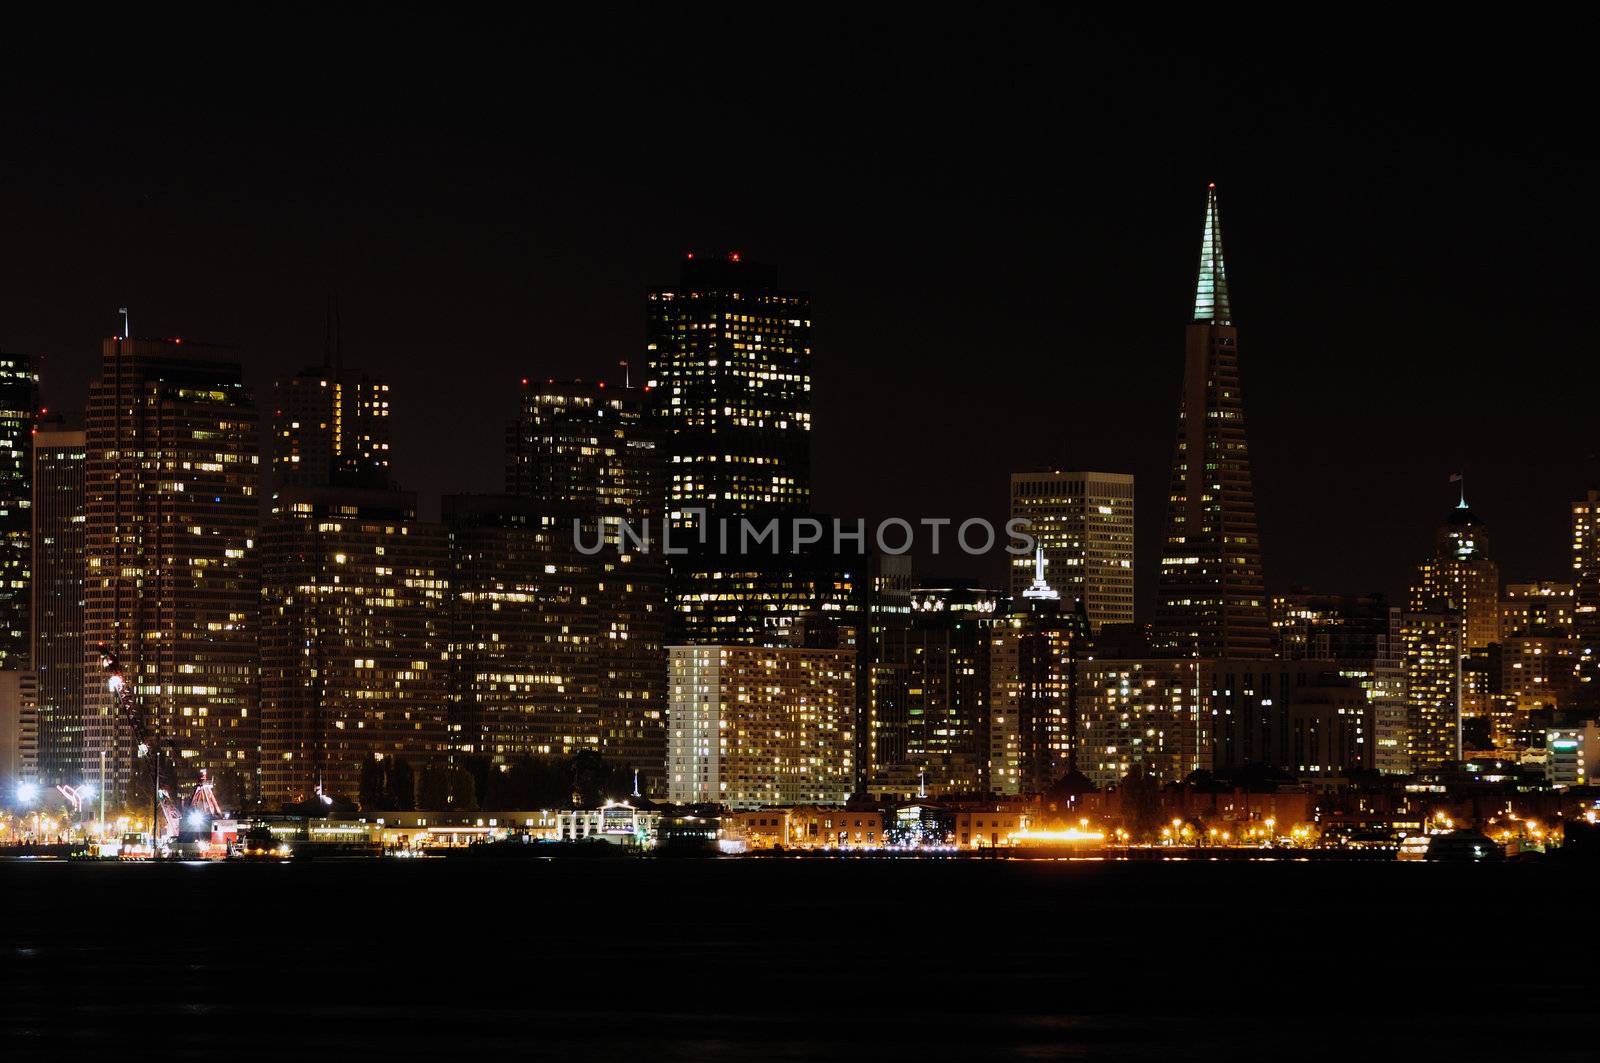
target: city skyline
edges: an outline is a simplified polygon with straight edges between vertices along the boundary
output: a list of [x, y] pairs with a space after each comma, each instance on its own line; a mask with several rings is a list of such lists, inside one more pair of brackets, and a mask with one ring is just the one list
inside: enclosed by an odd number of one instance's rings
[[[321, 99], [305, 89], [269, 100], [237, 87], [202, 102], [154, 71], [125, 107], [99, 107], [107, 87], [91, 77], [64, 94], [50, 71], [21, 88], [34, 110], [20, 128], [0, 217], [16, 254], [0, 285], [0, 348], [39, 354], [47, 406], [76, 407], [99, 343], [129, 305], [135, 332], [237, 343], [254, 390], [320, 356], [328, 293], [339, 295], [347, 356], [412, 394], [428, 394], [395, 426], [395, 459], [428, 512], [461, 471], [428, 445], [446, 432], [473, 456], [464, 490], [494, 490], [497, 417], [477, 417], [479, 379], [610, 377], [643, 367], [642, 291], [669, 280], [683, 251], [733, 249], [772, 263], [817, 300], [815, 502], [820, 510], [869, 516], [912, 508], [953, 516], [1003, 513], [1005, 466], [958, 436], [1007, 437], [1048, 466], [1133, 472], [1142, 514], [1163, 510], [1177, 330], [1188, 315], [1198, 185], [1215, 179], [1227, 200], [1233, 299], [1244, 319], [1258, 498], [1270, 590], [1344, 583], [1403, 596], [1450, 473], [1465, 468], [1474, 507], [1505, 527], [1498, 550], [1508, 578], [1541, 579], [1557, 564], [1565, 504], [1593, 476], [1578, 398], [1595, 385], [1580, 297], [1587, 164], [1563, 158], [1558, 86], [1523, 84], [1494, 99], [1472, 79], [1448, 81], [1478, 106], [1439, 108], [1441, 87], [1406, 81], [1432, 109], [1428, 151], [1369, 88], [1330, 100], [1317, 89], [1337, 47], [1288, 61], [1262, 52], [1221, 62], [1175, 48], [1168, 68], [1149, 69], [1143, 49], [1094, 19], [1033, 14], [1041, 40], [1063, 32], [1079, 65], [1056, 84], [1054, 57], [1006, 32], [1007, 51], [978, 52], [979, 70], [1012, 64], [1021, 92], [1098, 150], [1063, 169], [1021, 133], [1020, 113], [986, 131], [974, 119], [1001, 91], [978, 77], [973, 98], [940, 117], [955, 92], [937, 85], [925, 102], [858, 53], [843, 57], [837, 87], [807, 104], [800, 157], [732, 180], [648, 121], [610, 107], [662, 63], [630, 37], [601, 66], [600, 112], [576, 112], [546, 132], [542, 147], [470, 150], [504, 113], [387, 107], [331, 136], [317, 123]], [[911, 183], [904, 158], [870, 164], [847, 183], [831, 169], [859, 154], [878, 116], [908, 116], [892, 147], [916, 158], [945, 122], [955, 122], [956, 144], [937, 157], [947, 176]], [[224, 102], [241, 119], [197, 122], [210, 168], [189, 169], [184, 150], [147, 116], [176, 108], [210, 119]], [[1510, 410], [1484, 379], [1511, 351], [1548, 364]], [[666, 163], [627, 197], [616, 193], [635, 151], [603, 129], [614, 120]], [[918, 75], [950, 44], [925, 26], [895, 61]], [[1155, 533], [1138, 540], [1141, 611], [1154, 600]], [[1119, 129], [1096, 106], [1119, 89], [1148, 123]], [[908, 471], [882, 486], [853, 475], [862, 453]], [[1481, 261], [1517, 262], [1494, 275], [1495, 299], [1478, 299]], [[476, 99], [505, 86], [486, 63], [467, 83]], [[703, 74], [689, 74], [671, 99], [684, 103], [713, 88]], [[802, 63], [808, 37], [776, 46], [780, 63]], [[329, 67], [337, 86], [366, 61], [344, 55]], [[230, 234], [216, 256], [200, 253], [213, 223]], [[1503, 224], [1482, 224], [1480, 198], [1502, 203]], [[434, 375], [430, 359], [443, 356], [471, 373]], [[719, 99], [712, 114], [740, 119], [748, 106]], [[63, 145], [49, 131], [69, 121], [83, 136]], [[560, 80], [571, 68], [553, 59], [543, 76]], [[1355, 539], [1374, 544], [1353, 556], [1336, 548]], [[1509, 136], [1513, 116], [1540, 132]], [[414, 137], [441, 146], [419, 158]], [[874, 44], [885, 30], [857, 27]]]
[[[959, 10], [879, 4], [502, 7], [398, 3], [8, 12], [0, 109], [0, 888], [0, 985], [19, 1058], [837, 1059], [929, 1063], [1018, 1058], [1589, 1058], [1600, 972], [1569, 909], [1600, 865], [1600, 387], [1591, 309], [1599, 205], [1587, 18], [1330, 10], [1306, 31], [1248, 9], [1089, 10], [1029, 1]], [[1377, 977], [1406, 964], [1474, 977]]]
[[[505, 474], [495, 461], [504, 442], [497, 431], [493, 446], [482, 456], [491, 460], [453, 465], [450, 477], [414, 473], [393, 479], [419, 496], [419, 514], [425, 519], [438, 520], [443, 500], [453, 494], [493, 493], [500, 489]], [[913, 549], [919, 579], [975, 579], [1002, 590], [1017, 580], [1015, 560], [998, 553], [976, 562], [966, 555], [959, 561], [927, 556], [920, 545]], [[643, 378], [648, 356], [643, 317], [638, 314], [641, 339], [638, 349], [601, 352], [595, 356], [597, 375], [593, 377], [548, 377], [550, 384], [630, 388], [641, 394], [647, 387]], [[1439, 504], [1471, 486], [1473, 497], [1500, 497], [1507, 485], [1485, 474], [1474, 474], [1471, 466], [1441, 462], [1412, 484], [1419, 498], [1428, 495], [1425, 508], [1437, 511]], [[931, 515], [952, 517], [957, 523], [971, 515], [992, 518], [996, 525], [1003, 523], [1008, 507], [1006, 477], [1059, 474], [1067, 467], [1060, 462], [1031, 462], [997, 456], [990, 466], [998, 475], [981, 485], [981, 493], [990, 495], [978, 512], [958, 512], [934, 506]], [[1385, 544], [1389, 554], [1378, 568], [1395, 570], [1393, 586], [1358, 586], [1347, 581], [1339, 587], [1309, 582], [1305, 565], [1289, 568], [1290, 574], [1282, 577], [1272, 567], [1267, 569], [1267, 588], [1269, 595], [1302, 590], [1377, 591], [1397, 601], [1405, 599], [1412, 564], [1400, 554], [1400, 547]], [[305, 380], [315, 383], [319, 372], [332, 381], [345, 370], [305, 368], [296, 373], [283, 372], [271, 377], [259, 362], [253, 364], [239, 346], [197, 341], [191, 336], [163, 336], [161, 340], [179, 339], [240, 363], [246, 386], [267, 396], [279, 388]], [[1158, 578], [1161, 531], [1153, 526], [1154, 513], [1146, 512], [1136, 535], [1136, 612], [1141, 623], [1155, 619]], [[1541, 560], [1529, 560], [1535, 553], [1524, 540], [1521, 568], [1506, 571], [1507, 579], [1536, 581], [1566, 574], [1559, 533], [1554, 543], [1546, 534], [1535, 548]], [[73, 384], [63, 387], [60, 377], [38, 372], [41, 401], [40, 413], [81, 428], [83, 415], [49, 395], [72, 394]], [[270, 453], [276, 462], [298, 444], [280, 441], [283, 432], [274, 426], [274, 420], [283, 420], [285, 395], [277, 397], [279, 409], [264, 409], [259, 433], [263, 456]], [[1126, 453], [1130, 460], [1119, 461], [1114, 454], [1103, 466], [1111, 476], [1133, 476], [1135, 480], [1166, 482], [1171, 472], [1169, 443], [1169, 459], [1153, 470], [1141, 470], [1142, 476], [1130, 471], [1139, 448], [1130, 448]], [[496, 397], [494, 408], [475, 412], [487, 414], [483, 421], [501, 423], [514, 418], [518, 400], [509, 397], [519, 382], [525, 386], [530, 377], [526, 374], [516, 380], [505, 380], [506, 388], [491, 391]], [[1570, 497], [1557, 500], [1550, 513], [1537, 513], [1533, 520], [1501, 521], [1512, 532], [1509, 538], [1526, 540], [1531, 524], [1549, 525], [1553, 519], [1564, 524], [1571, 502]], [[402, 402], [394, 413], [396, 435], [409, 435], [415, 448], [417, 442], [415, 421], [420, 420], [419, 403]], [[819, 488], [815, 494], [825, 498], [849, 492], [850, 477], [836, 475], [833, 482], [824, 482], [813, 474], [810, 481]], [[752, 257], [743, 251], [714, 250], [709, 253], [686, 251], [686, 258], [736, 256], [747, 259]], [[309, 362], [313, 353], [309, 348], [303, 353], [281, 353], [280, 363]], [[1582, 476], [1560, 489], [1573, 493], [1591, 489], [1591, 482]], [[1274, 534], [1264, 536], [1263, 553], [1285, 549]], [[880, 516], [887, 511], [870, 505], [865, 511], [851, 511], [848, 516]], [[1407, 529], [1408, 538], [1421, 541], [1428, 537], [1419, 529], [1429, 525], [1426, 520], [1416, 528]], [[826, 449], [838, 441], [812, 433], [817, 449]], [[270, 487], [273, 475], [264, 459], [260, 476], [263, 487]], [[371, 372], [387, 372], [381, 360], [367, 359]], [[368, 387], [367, 369], [353, 371], [360, 386]], [[146, 334], [133, 330], [133, 338], [160, 342], [154, 333]], [[387, 400], [390, 384], [373, 382]], [[23, 354], [37, 365], [49, 355]], [[1164, 391], [1164, 383], [1151, 381], [1148, 391]], [[1279, 439], [1277, 444], [1295, 446], [1304, 441]], [[1261, 400], [1251, 400], [1252, 421]], [[324, 310], [324, 329], [332, 328], [331, 319]], [[107, 332], [105, 342], [121, 334], [114, 330]], [[635, 294], [635, 302], [650, 289], [642, 288]], [[1009, 466], [1029, 466], [1025, 472], [1017, 472]], [[427, 468], [427, 462], [415, 462], [415, 454], [406, 459]], [[1332, 472], [1329, 484], [1338, 484], [1337, 474]], [[1172, 366], [1152, 367], [1152, 371], [1171, 370]], [[527, 370], [543, 383], [535, 367]], [[1141, 491], [1148, 493], [1148, 483], [1140, 483]], [[392, 412], [385, 407], [382, 415], [388, 419]], [[1600, 484], [1600, 470], [1591, 481]], [[1281, 457], [1269, 463], [1281, 467]], [[629, 355], [613, 360], [611, 354]], [[383, 443], [386, 454], [392, 445]], [[398, 463], [385, 459], [386, 466]], [[821, 401], [826, 408], [826, 394]]]

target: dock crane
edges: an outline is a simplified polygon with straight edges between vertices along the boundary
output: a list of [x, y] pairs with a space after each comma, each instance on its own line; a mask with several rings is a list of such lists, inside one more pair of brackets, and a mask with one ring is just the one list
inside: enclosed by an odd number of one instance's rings
[[[148, 716], [135, 699], [128, 685], [119, 658], [103, 644], [98, 648], [103, 668], [108, 674], [107, 684], [119, 716], [132, 729], [138, 757], [152, 755], [152, 801], [151, 816], [152, 838], [170, 841], [178, 835], [183, 821], [180, 798], [161, 787], [161, 766], [162, 750]], [[221, 817], [222, 811], [206, 772], [202, 768], [199, 781], [191, 795], [189, 806], [191, 813], [198, 812], [209, 818]], [[169, 759], [173, 761], [174, 786], [176, 790], [176, 759], [169, 751]]]

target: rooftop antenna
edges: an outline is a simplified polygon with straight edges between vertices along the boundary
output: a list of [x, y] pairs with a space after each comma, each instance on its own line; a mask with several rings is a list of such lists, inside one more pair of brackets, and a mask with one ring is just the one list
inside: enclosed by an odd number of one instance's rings
[[639, 770], [635, 767], [633, 774], [633, 783], [632, 796], [638, 798], [642, 796], [639, 786]]
[[1450, 482], [1459, 484], [1459, 500], [1458, 509], [1468, 509], [1465, 494], [1464, 473], [1457, 472], [1450, 475]]
[[631, 388], [631, 372], [629, 360], [621, 360], [618, 364], [625, 369], [625, 389]]
[[1023, 597], [1029, 599], [1045, 599], [1058, 600], [1060, 596], [1049, 584], [1046, 580], [1044, 574], [1047, 563], [1043, 551], [1043, 544], [1036, 541], [1035, 578], [1031, 586], [1023, 591]]
[[119, 311], [123, 319], [123, 329], [122, 338], [126, 340], [131, 338], [129, 307], [120, 307]]
[[919, 778], [918, 797], [921, 799], [927, 799], [926, 782], [926, 771], [924, 769], [919, 771]]

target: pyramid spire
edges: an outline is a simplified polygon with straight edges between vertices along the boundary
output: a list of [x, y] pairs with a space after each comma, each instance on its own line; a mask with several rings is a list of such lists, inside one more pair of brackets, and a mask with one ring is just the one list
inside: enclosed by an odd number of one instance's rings
[[1202, 248], [1198, 273], [1194, 313], [1194, 322], [1199, 323], [1227, 325], [1232, 323], [1224, 264], [1218, 202], [1215, 183], [1208, 185], [1208, 194]]

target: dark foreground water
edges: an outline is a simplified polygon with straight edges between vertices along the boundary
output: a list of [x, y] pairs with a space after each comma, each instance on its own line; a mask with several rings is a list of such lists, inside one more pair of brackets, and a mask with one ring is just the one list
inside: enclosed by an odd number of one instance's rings
[[1097, 1058], [1593, 1059], [1600, 1033], [1593, 873], [1550, 865], [840, 861], [819, 860], [571, 861], [492, 864], [428, 861], [262, 865], [107, 865], [0, 863], [1, 1010], [7, 1058], [334, 1059], [928, 1060]]

